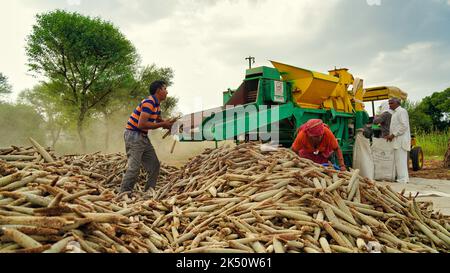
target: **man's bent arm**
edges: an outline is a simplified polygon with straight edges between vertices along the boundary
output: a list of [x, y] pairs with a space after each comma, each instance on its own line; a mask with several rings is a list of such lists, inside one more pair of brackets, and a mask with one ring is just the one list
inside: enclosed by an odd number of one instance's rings
[[151, 130], [160, 128], [164, 126], [164, 123], [162, 122], [158, 123], [149, 121], [150, 116], [151, 115], [145, 112], [142, 112], [139, 119], [138, 124], [138, 128], [141, 130], [145, 130], [149, 129]]

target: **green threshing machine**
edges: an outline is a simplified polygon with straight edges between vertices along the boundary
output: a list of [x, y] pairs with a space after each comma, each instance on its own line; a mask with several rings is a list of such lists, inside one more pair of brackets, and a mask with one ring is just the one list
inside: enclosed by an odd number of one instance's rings
[[395, 96], [405, 98], [406, 94], [397, 88], [393, 87], [379, 87], [367, 89], [363, 89], [363, 80], [356, 78], [345, 69], [334, 69], [325, 74], [272, 61], [274, 68], [265, 66], [247, 69], [243, 83], [236, 89], [225, 91], [223, 95], [223, 106], [221, 107], [190, 114], [183, 117], [180, 122], [179, 135], [180, 141], [202, 141], [209, 140], [213, 141], [232, 140], [240, 141], [249, 140], [273, 140], [275, 135], [279, 143], [286, 147], [290, 147], [294, 140], [299, 127], [307, 121], [314, 118], [322, 119], [330, 128], [336, 137], [342, 150], [347, 166], [351, 166], [354, 138], [356, 130], [364, 127], [370, 118], [364, 108], [364, 101], [373, 101], [374, 95], [384, 94], [389, 97]]

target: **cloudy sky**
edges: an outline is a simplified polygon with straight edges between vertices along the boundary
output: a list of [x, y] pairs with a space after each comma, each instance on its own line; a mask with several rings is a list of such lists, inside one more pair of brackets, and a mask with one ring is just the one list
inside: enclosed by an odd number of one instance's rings
[[98, 16], [115, 24], [133, 42], [142, 58], [142, 63], [174, 68], [175, 73], [174, 84], [169, 90], [169, 94], [180, 98], [179, 110], [186, 113], [222, 105], [222, 92], [228, 88], [237, 88], [241, 82], [248, 64], [244, 58], [250, 55], [256, 57], [256, 66], [271, 66], [268, 60], [274, 60], [325, 73], [336, 66], [349, 68], [353, 75], [364, 79], [366, 87], [382, 85], [394, 85], [406, 91], [411, 99], [416, 101], [436, 91], [441, 91], [450, 86], [450, 0], [280, 0], [132, 0], [16, 0], [3, 2], [0, 12], [0, 32], [2, 37], [0, 45], [0, 71], [7, 76], [14, 89], [13, 99], [23, 89], [32, 87], [38, 81], [27, 72], [25, 49], [25, 39], [30, 33], [36, 14], [57, 9], [76, 11], [89, 16]]

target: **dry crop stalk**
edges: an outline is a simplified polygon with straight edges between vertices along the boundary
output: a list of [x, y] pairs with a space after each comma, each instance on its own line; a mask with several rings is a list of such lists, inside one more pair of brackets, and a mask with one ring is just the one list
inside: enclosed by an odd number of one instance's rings
[[[98, 154], [66, 157], [51, 163], [36, 163], [38, 152], [32, 148], [26, 149], [7, 148], [0, 153], [10, 159], [30, 155], [29, 162], [10, 161], [0, 164], [0, 173], [6, 173], [0, 180], [0, 188], [13, 184], [12, 188], [3, 188], [6, 196], [0, 197], [0, 226], [16, 228], [44, 246], [22, 249], [16, 244], [0, 244], [0, 251], [5, 248], [16, 251], [65, 251], [62, 245], [69, 241], [53, 233], [58, 229], [80, 243], [80, 251], [91, 252], [322, 252], [343, 252], [366, 251], [361, 238], [378, 241], [384, 244], [381, 251], [394, 252], [393, 246], [400, 245], [403, 252], [423, 252], [448, 251], [449, 219], [426, 211], [426, 207], [413, 201], [408, 204], [409, 199], [359, 176], [356, 170], [352, 172], [341, 172], [325, 169], [311, 161], [298, 158], [288, 150], [280, 149], [275, 152], [261, 153], [257, 144], [249, 143], [237, 147], [209, 150], [193, 159], [180, 170], [164, 167], [156, 191], [145, 194], [135, 192], [131, 198], [116, 195], [121, 176], [125, 169], [126, 157], [120, 154], [108, 155]], [[45, 171], [42, 177], [38, 177], [32, 182], [13, 183], [23, 180], [22, 175], [26, 173], [36, 174]], [[142, 187], [146, 177], [141, 175], [138, 187]], [[31, 223], [34, 228], [23, 228], [17, 226]], [[20, 173], [10, 165], [27, 169]], [[113, 190], [106, 194], [101, 194], [108, 188]], [[35, 214], [49, 215], [45, 219]], [[2, 216], [14, 213], [18, 216]], [[47, 229], [46, 223], [50, 223], [51, 229]], [[414, 236], [416, 241], [407, 241]], [[324, 222], [325, 215], [330, 223]], [[33, 189], [37, 184], [39, 191]]]

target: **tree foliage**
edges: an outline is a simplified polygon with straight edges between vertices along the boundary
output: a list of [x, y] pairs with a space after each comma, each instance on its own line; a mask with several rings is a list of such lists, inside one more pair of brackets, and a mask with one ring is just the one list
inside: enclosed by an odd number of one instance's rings
[[18, 99], [20, 103], [27, 104], [34, 108], [43, 118], [45, 121], [45, 127], [51, 140], [51, 145], [53, 148], [59, 139], [63, 129], [67, 129], [73, 122], [70, 117], [70, 116], [74, 114], [69, 111], [73, 110], [63, 98], [63, 94], [62, 89], [67, 88], [65, 85], [55, 82], [53, 83], [44, 83], [37, 85], [31, 89], [24, 90], [19, 95]]
[[434, 92], [431, 96], [425, 97], [422, 101], [420, 105], [420, 110], [422, 111], [430, 117], [433, 123], [434, 128], [440, 131], [447, 130], [450, 126], [450, 88], [449, 88], [441, 92]]
[[[140, 100], [144, 98], [149, 96], [149, 87], [152, 82], [156, 80], [164, 80], [170, 87], [173, 83], [174, 71], [170, 68], [159, 68], [154, 64], [141, 68], [138, 72], [136, 78], [136, 83], [130, 94], [135, 100]], [[165, 101], [161, 102], [161, 111], [164, 118], [171, 117], [178, 103], [178, 98], [168, 95]], [[133, 104], [132, 107], [136, 107]]]
[[407, 101], [404, 105], [405, 109], [408, 110], [411, 128], [415, 131], [429, 132], [434, 130], [441, 131], [446, 131], [450, 126], [450, 88], [449, 88], [441, 92], [436, 92], [420, 101], [421, 102], [413, 102]]
[[32, 137], [36, 140], [44, 145], [45, 143], [45, 130], [42, 125], [44, 121], [43, 117], [32, 107], [29, 105], [19, 104], [1, 103], [0, 101], [0, 117], [1, 123], [0, 146], [4, 146], [7, 147], [11, 145], [29, 145], [28, 137]]
[[[31, 70], [48, 78], [50, 82], [58, 82], [69, 87], [60, 91], [63, 99], [70, 102], [77, 114], [77, 129], [83, 150], [86, 146], [85, 139], [83, 132], [83, 127], [85, 120], [96, 106], [116, 90], [115, 86], [132, 76], [138, 58], [134, 47], [128, 39], [114, 26], [110, 23], [97, 18], [93, 18], [75, 13], [59, 10], [37, 15], [37, 22], [27, 40], [26, 50], [28, 58], [28, 64]], [[95, 88], [95, 85], [102, 86], [102, 88]]]
[[8, 80], [6, 76], [1, 73], [0, 74], [0, 97], [11, 93], [12, 87], [8, 82]]
[[[123, 129], [125, 123], [130, 113], [142, 99], [149, 96], [149, 87], [151, 82], [161, 79], [165, 80], [169, 85], [172, 84], [173, 72], [171, 68], [159, 68], [154, 64], [152, 65], [139, 68], [138, 66], [133, 76], [113, 86], [104, 86], [102, 80], [92, 86], [92, 89], [97, 89], [101, 90], [105, 88], [114, 88], [113, 92], [99, 103], [95, 108], [96, 114], [94, 114], [95, 118], [102, 121], [104, 129], [104, 149], [108, 151], [110, 141], [111, 131]], [[166, 100], [161, 105], [162, 111], [164, 116], [170, 116], [176, 107], [178, 100], [177, 98], [168, 96]], [[120, 127], [115, 124], [117, 116], [117, 113], [123, 112], [123, 120], [118, 124]]]
[[136, 83], [132, 90], [131, 95], [136, 98], [144, 97], [149, 95], [149, 87], [152, 82], [158, 80], [163, 80], [168, 83], [168, 86], [171, 86], [173, 83], [174, 71], [170, 68], [159, 68], [154, 64], [147, 66], [137, 69], [137, 72], [135, 76], [135, 81]]
[[163, 119], [167, 119], [173, 117], [175, 113], [176, 108], [179, 100], [177, 97], [173, 97], [167, 96], [166, 100], [162, 101], [160, 106], [161, 108], [161, 114]]

